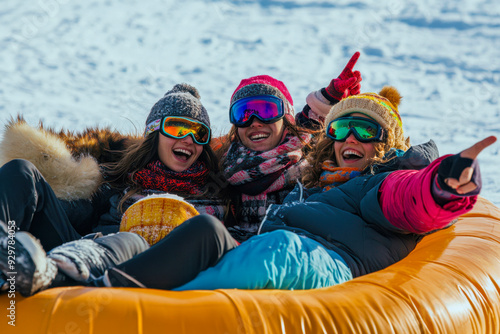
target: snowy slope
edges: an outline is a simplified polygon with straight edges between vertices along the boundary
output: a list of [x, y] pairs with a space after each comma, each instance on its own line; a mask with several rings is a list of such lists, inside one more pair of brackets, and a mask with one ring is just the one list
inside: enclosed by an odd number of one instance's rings
[[[227, 111], [230, 96], [241, 79], [258, 74], [269, 74], [285, 82], [294, 98], [296, 109], [300, 110], [309, 91], [323, 87], [339, 73], [353, 52], [359, 50], [362, 54], [356, 67], [363, 75], [362, 91], [378, 91], [385, 83], [397, 86], [404, 98], [401, 107], [405, 130], [415, 144], [434, 138], [442, 154], [458, 152], [490, 134], [500, 135], [500, 2], [491, 0], [478, 1], [391, 1], [387, 3], [375, 1], [277, 0], [148, 1], [128, 0], [87, 1], [51, 0], [28, 1], [2, 0], [0, 14], [0, 120], [3, 124], [20, 112], [32, 125], [41, 120], [48, 126], [79, 130], [93, 125], [110, 126], [124, 132], [141, 133], [150, 107], [177, 82], [189, 82], [200, 90], [202, 101], [210, 112], [216, 135], [229, 130]], [[496, 143], [480, 156], [484, 186], [482, 195], [500, 206], [500, 178], [497, 174], [500, 163], [500, 144]]]

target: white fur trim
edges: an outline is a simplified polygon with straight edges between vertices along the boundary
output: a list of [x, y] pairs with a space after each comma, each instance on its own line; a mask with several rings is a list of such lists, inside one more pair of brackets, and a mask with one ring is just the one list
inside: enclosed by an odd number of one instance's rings
[[97, 189], [101, 182], [102, 177], [97, 163], [91, 156], [82, 156], [78, 160], [74, 159], [63, 140], [56, 136], [41, 129], [36, 129], [23, 122], [18, 122], [13, 124], [8, 125], [3, 135], [3, 139], [0, 143], [0, 166], [14, 159], [24, 159], [33, 163], [41, 173], [54, 191], [57, 197], [64, 200], [89, 199]]

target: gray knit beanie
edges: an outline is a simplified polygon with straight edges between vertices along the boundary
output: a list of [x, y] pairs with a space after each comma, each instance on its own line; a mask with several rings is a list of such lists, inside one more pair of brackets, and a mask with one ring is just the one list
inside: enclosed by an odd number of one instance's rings
[[210, 120], [207, 111], [201, 103], [200, 100], [200, 96], [197, 89], [189, 84], [184, 83], [182, 84], [177, 84], [169, 91], [152, 107], [150, 112], [146, 121], [146, 127], [153, 122], [161, 119], [166, 116], [182, 116], [191, 118], [201, 122], [208, 126], [210, 129]]

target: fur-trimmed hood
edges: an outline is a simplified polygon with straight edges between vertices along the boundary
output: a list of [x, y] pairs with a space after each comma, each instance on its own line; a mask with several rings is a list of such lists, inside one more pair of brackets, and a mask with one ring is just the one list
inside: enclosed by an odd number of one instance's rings
[[81, 134], [74, 134], [70, 132], [56, 132], [49, 129], [44, 129], [42, 124], [37, 128], [32, 127], [19, 117], [7, 124], [0, 146], [0, 167], [12, 159], [24, 159], [33, 163], [41, 173], [54, 191], [57, 197], [64, 200], [89, 199], [98, 188], [102, 181], [102, 177], [98, 163], [116, 161], [128, 141], [136, 139], [131, 136], [123, 136], [110, 130], [88, 129]]

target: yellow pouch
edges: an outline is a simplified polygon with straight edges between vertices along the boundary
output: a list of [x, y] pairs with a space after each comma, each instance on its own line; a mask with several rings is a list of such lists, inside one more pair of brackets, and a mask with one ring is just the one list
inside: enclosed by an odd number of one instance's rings
[[176, 227], [188, 219], [199, 214], [195, 208], [181, 197], [169, 194], [164, 194], [160, 195], [154, 195], [148, 196], [138, 201], [129, 207], [122, 216], [120, 227], [120, 232], [131, 232], [136, 233], [144, 237], [149, 244], [152, 245], [158, 242]]

